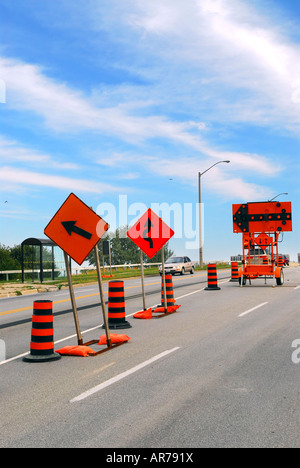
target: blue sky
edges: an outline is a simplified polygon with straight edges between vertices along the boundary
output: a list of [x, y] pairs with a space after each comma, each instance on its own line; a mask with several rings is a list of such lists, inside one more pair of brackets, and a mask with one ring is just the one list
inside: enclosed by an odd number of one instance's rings
[[[202, 200], [204, 204], [204, 261], [229, 260], [231, 255], [241, 253], [241, 235], [233, 234], [231, 207], [233, 203], [268, 200], [282, 192], [289, 192], [278, 199], [293, 202], [293, 232], [285, 234], [280, 250], [295, 259], [300, 249], [299, 157], [300, 143], [300, 6], [298, 0], [79, 0], [0, 0], [0, 243], [7, 245], [19, 244], [28, 237], [44, 237], [44, 228], [69, 194], [73, 192], [100, 213], [103, 204], [113, 204], [118, 212], [120, 197], [127, 197], [128, 221], [132, 223], [139, 213], [133, 211], [137, 203], [150, 207], [154, 203], [189, 205], [193, 207], [191, 219], [181, 220], [196, 228], [197, 175], [219, 160], [231, 160], [230, 164], [219, 164], [202, 176]], [[188, 254], [194, 261], [198, 259], [197, 249], [188, 247], [184, 233], [169, 243], [177, 254]], [[170, 218], [171, 228], [179, 221]]]

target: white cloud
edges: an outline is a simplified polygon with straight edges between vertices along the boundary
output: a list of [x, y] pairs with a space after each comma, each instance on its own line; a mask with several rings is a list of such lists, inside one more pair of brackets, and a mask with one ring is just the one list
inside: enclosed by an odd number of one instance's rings
[[229, 169], [236, 171], [247, 171], [247, 173], [253, 173], [259, 175], [263, 175], [269, 177], [273, 177], [277, 175], [282, 171], [281, 167], [277, 164], [269, 160], [265, 157], [257, 154], [244, 153], [240, 153], [231, 151], [223, 151], [215, 149], [208, 147], [202, 149], [208, 155], [218, 160], [230, 160], [231, 164]]
[[[285, 23], [272, 11], [267, 12], [255, 8], [251, 3], [238, 0], [193, 0], [186, 2], [175, 0], [144, 2], [131, 0], [131, 14], [127, 17], [128, 25], [139, 30], [149, 50], [166, 60], [176, 77], [177, 83], [181, 83], [184, 90], [184, 80], [188, 79], [195, 104], [204, 109], [208, 95], [211, 108], [207, 116], [217, 120], [246, 121], [266, 125], [276, 123], [289, 130], [298, 131], [300, 122], [299, 104], [293, 99], [295, 83], [300, 77], [300, 47], [289, 38], [291, 20]], [[185, 67], [188, 67], [189, 75], [185, 75]], [[162, 65], [162, 73], [166, 73], [166, 68]]]
[[[188, 118], [183, 122], [178, 122], [168, 116], [168, 110], [180, 105], [187, 116], [203, 112], [204, 120], [249, 122], [264, 125], [276, 123], [286, 129], [299, 131], [299, 103], [295, 97], [295, 85], [300, 79], [300, 47], [289, 38], [290, 23], [279, 22], [277, 15], [259, 9], [260, 4], [236, 0], [191, 0], [187, 3], [180, 0], [149, 1], [127, 0], [126, 7], [118, 0], [111, 0], [100, 5], [96, 0], [87, 2], [89, 20], [94, 29], [107, 30], [114, 38], [117, 27], [123, 46], [134, 52], [134, 60], [123, 62], [121, 57], [111, 57], [111, 65], [121, 69], [126, 69], [138, 77], [145, 78], [145, 86], [108, 86], [109, 90], [120, 98], [120, 102], [105, 99], [105, 86], [99, 88], [103, 93], [92, 90], [89, 95], [47, 76], [47, 71], [39, 66], [8, 58], [0, 58], [0, 75], [7, 87], [7, 105], [14, 108], [30, 110], [41, 115], [49, 126], [59, 132], [67, 132], [85, 129], [116, 136], [131, 141], [143, 141], [152, 137], [164, 137], [196, 148], [198, 140], [191, 132], [194, 123]], [[158, 115], [151, 110], [151, 104], [161, 106]], [[145, 106], [144, 116], [138, 115], [138, 109]], [[70, 8], [70, 15], [74, 14], [74, 9]], [[142, 89], [141, 95], [136, 88]]]
[[[89, 130], [116, 136], [132, 142], [136, 142], [155, 137], [162, 137], [181, 142], [188, 145], [195, 146], [197, 142], [192, 134], [189, 134], [189, 130], [194, 124], [174, 122], [165, 117], [155, 116], [149, 116], [139, 117], [127, 112], [126, 105], [102, 108], [94, 106], [90, 99], [78, 91], [56, 81], [46, 76], [40, 67], [28, 64], [12, 59], [0, 58], [0, 76], [3, 76], [7, 84], [8, 94], [7, 105], [15, 109], [35, 112], [43, 117], [47, 125], [58, 132], [69, 132], [81, 130]], [[129, 109], [133, 106], [129, 104]]]
[[51, 157], [48, 155], [36, 152], [21, 146], [15, 141], [5, 139], [5, 138], [0, 136], [0, 160], [3, 161], [29, 162], [34, 163], [38, 162], [39, 163], [44, 164], [50, 161]]
[[36, 221], [36, 219], [49, 219], [47, 214], [40, 213], [31, 211], [23, 210], [25, 209], [19, 210], [12, 210], [9, 209], [5, 210], [0, 210], [0, 217], [2, 218], [6, 218], [23, 220], [27, 221], [31, 220]]
[[36, 166], [42, 166], [43, 168], [47, 167], [71, 170], [75, 170], [79, 169], [78, 165], [74, 163], [60, 161], [54, 160], [52, 156], [37, 151], [28, 147], [23, 146], [19, 143], [15, 141], [6, 139], [5, 137], [0, 136], [0, 161], [4, 163], [5, 162], [27, 163]]
[[5, 184], [12, 184], [30, 186], [40, 186], [63, 190], [77, 191], [83, 193], [102, 193], [120, 190], [120, 187], [115, 187], [111, 185], [103, 183], [91, 181], [92, 180], [77, 179], [66, 177], [41, 173], [19, 169], [7, 166], [0, 168], [0, 180], [5, 182]]
[[[300, 81], [300, 49], [289, 37], [286, 25], [277, 23], [272, 16], [258, 10], [248, 2], [237, 0], [191, 0], [187, 3], [180, 0], [149, 1], [127, 0], [126, 7], [118, 0], [110, 0], [99, 7], [99, 2], [89, 1], [88, 6], [93, 15], [94, 26], [114, 34], [117, 26], [123, 41], [135, 52], [132, 63], [122, 63], [121, 57], [111, 57], [116, 67], [124, 68], [145, 79], [146, 84], [139, 86], [122, 84], [106, 86], [102, 84], [90, 91], [80, 90], [50, 77], [47, 69], [12, 58], [0, 58], [0, 75], [6, 83], [8, 108], [35, 113], [42, 117], [48, 128], [61, 133], [84, 131], [116, 138], [135, 145], [140, 145], [151, 139], [164, 140], [159, 148], [161, 154], [166, 140], [181, 149], [168, 158], [170, 151], [166, 144], [166, 156], [160, 159], [143, 157], [139, 160], [134, 156], [128, 158], [127, 178], [135, 178], [137, 165], [142, 161], [153, 172], [177, 176], [182, 179], [194, 180], [195, 171], [210, 167], [216, 160], [231, 159], [230, 168], [218, 179], [219, 170], [214, 170], [212, 185], [216, 190], [225, 183], [227, 192], [233, 195], [238, 191], [248, 193], [248, 198], [264, 192], [264, 188], [247, 182], [249, 173], [273, 177], [280, 173], [281, 168], [262, 154], [224, 150], [214, 142], [214, 123], [252, 123], [291, 130], [299, 130], [299, 103], [295, 96], [296, 83]], [[59, 165], [52, 156], [27, 149], [19, 145], [0, 141], [0, 156], [6, 164], [11, 153], [13, 161]], [[45, 185], [59, 187], [73, 185], [73, 179], [39, 174]], [[126, 149], [105, 158], [94, 157], [96, 163], [113, 168], [123, 160]], [[182, 146], [192, 149], [192, 157], [180, 158]], [[92, 183], [88, 191], [98, 191], [98, 184]], [[72, 163], [64, 162], [65, 168], [72, 168]], [[144, 153], [150, 153], [148, 146]]]
[[[253, 172], [262, 174], [266, 176], [272, 176], [274, 175], [272, 166], [265, 161], [265, 159], [258, 156], [252, 157], [245, 155], [222, 153], [220, 151], [218, 160], [227, 160], [229, 154], [231, 163], [216, 166], [209, 171], [209, 175], [204, 175], [201, 180], [205, 190], [222, 196], [223, 200], [241, 199], [246, 200], [257, 200], [266, 199], [270, 194], [270, 189], [264, 186], [254, 182], [249, 182], [240, 177], [231, 174], [238, 171], [242, 168], [249, 173]], [[153, 157], [144, 157], [143, 164], [153, 172], [162, 176], [174, 178], [174, 184], [179, 180], [185, 184], [197, 186], [198, 182], [198, 172], [204, 172], [213, 165], [215, 161], [210, 159], [183, 158], [179, 160], [175, 160]]]

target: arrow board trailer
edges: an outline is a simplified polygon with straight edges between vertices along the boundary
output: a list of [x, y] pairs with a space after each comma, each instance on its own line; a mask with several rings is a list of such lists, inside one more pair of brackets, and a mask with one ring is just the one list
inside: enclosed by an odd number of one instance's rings
[[242, 266], [239, 270], [239, 284], [245, 285], [247, 279], [252, 280], [258, 278], [273, 278], [277, 285], [282, 285], [284, 281], [283, 266], [280, 261], [279, 250], [280, 235], [284, 232], [292, 231], [292, 215], [291, 202], [252, 202], [243, 204], [235, 204], [232, 206], [233, 222], [233, 233], [243, 233], [242, 247], [243, 245], [243, 255]]

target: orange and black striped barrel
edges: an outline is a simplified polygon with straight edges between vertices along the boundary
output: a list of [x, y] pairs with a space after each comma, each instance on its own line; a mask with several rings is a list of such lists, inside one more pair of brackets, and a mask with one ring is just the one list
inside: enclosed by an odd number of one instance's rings
[[219, 290], [222, 289], [218, 287], [217, 275], [217, 271], [216, 264], [208, 264], [207, 269], [207, 282], [208, 284], [205, 290]]
[[119, 280], [109, 281], [108, 300], [108, 324], [110, 329], [128, 328], [132, 327], [129, 322], [125, 320], [125, 302], [124, 285], [124, 281]]
[[263, 257], [263, 265], [267, 265], [268, 263], [268, 257], [269, 256], [265, 255]]
[[[173, 286], [172, 275], [165, 275], [166, 295], [166, 300], [167, 302], [166, 307], [173, 306], [175, 303], [173, 288]], [[164, 299], [163, 279], [163, 277], [162, 276], [161, 291], [161, 306], [165, 308]]]
[[231, 262], [231, 278], [230, 282], [238, 282], [239, 280], [239, 273], [238, 262]]
[[38, 300], [33, 303], [33, 307], [32, 326], [31, 333], [30, 354], [22, 359], [26, 362], [43, 362], [61, 359], [60, 355], [54, 352], [54, 340], [53, 317], [53, 303], [49, 300]]
[[284, 263], [283, 256], [279, 255], [278, 258], [277, 266], [279, 267], [283, 267]]

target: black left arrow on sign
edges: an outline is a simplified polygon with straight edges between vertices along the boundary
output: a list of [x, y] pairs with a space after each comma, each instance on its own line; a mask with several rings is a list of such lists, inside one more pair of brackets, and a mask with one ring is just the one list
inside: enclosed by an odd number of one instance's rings
[[79, 227], [75, 225], [77, 221], [63, 221], [65, 222], [61, 222], [61, 223], [66, 230], [69, 235], [70, 235], [73, 233], [77, 234], [89, 240], [91, 239], [92, 235], [92, 234]]

